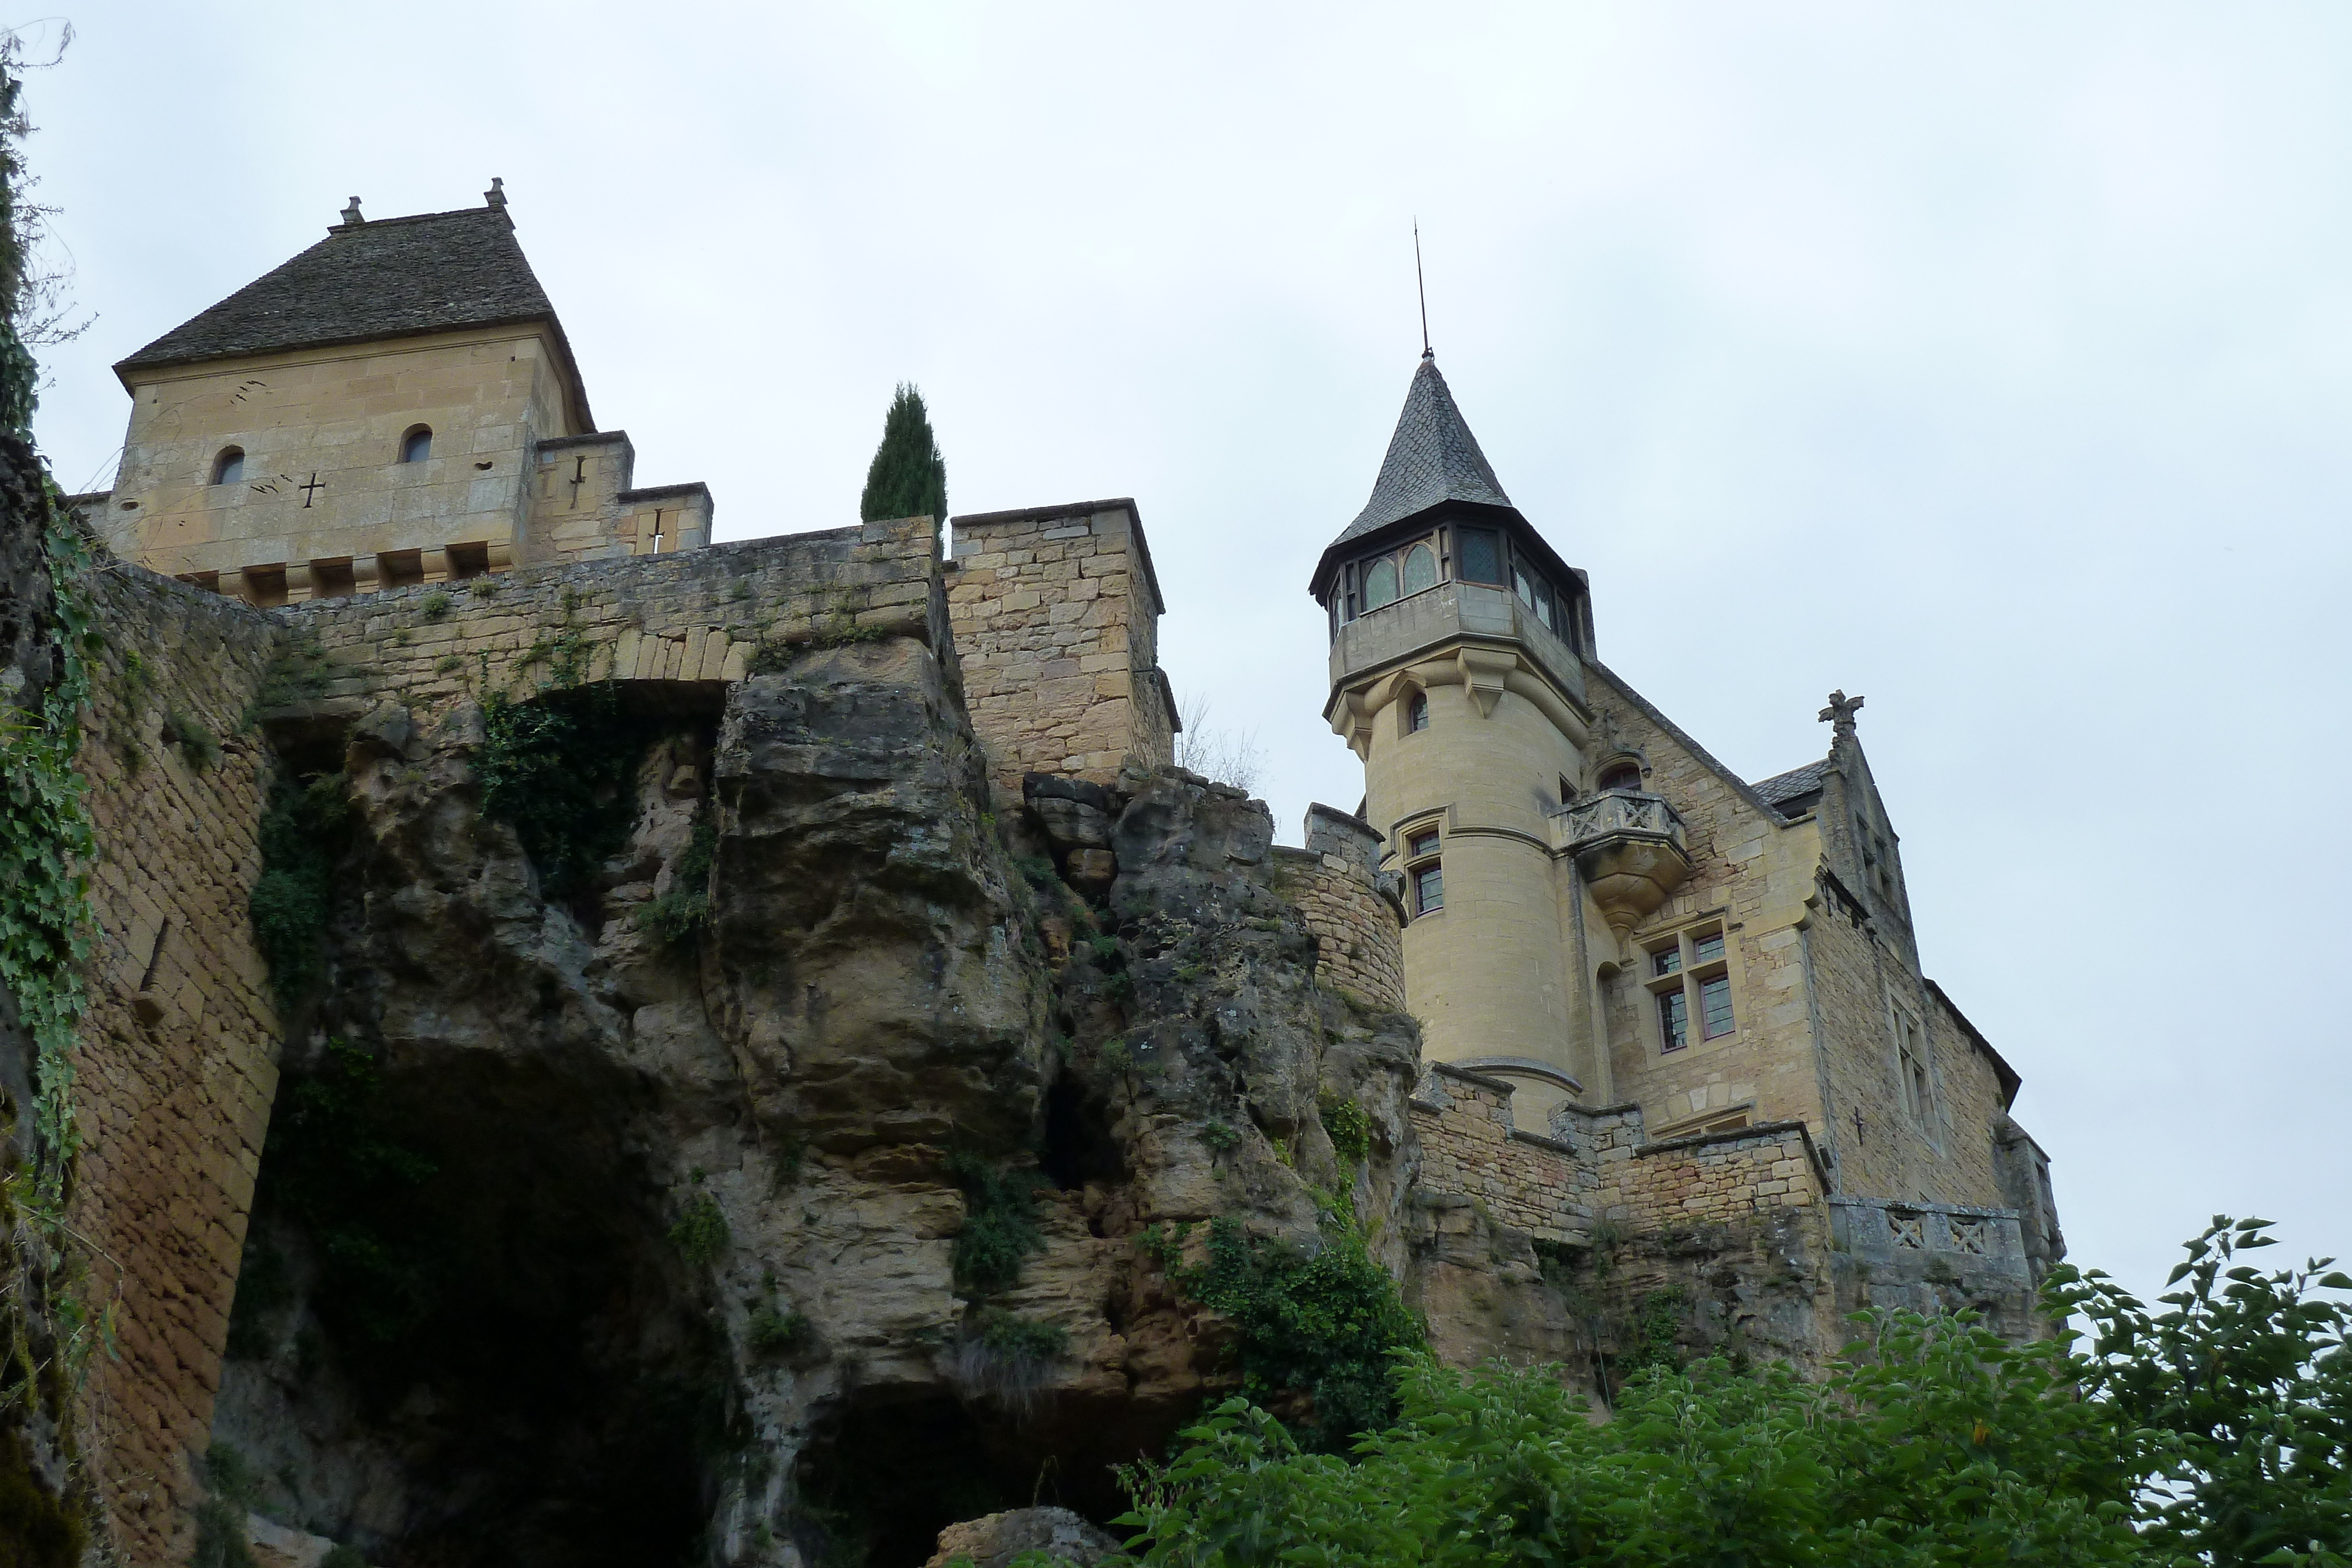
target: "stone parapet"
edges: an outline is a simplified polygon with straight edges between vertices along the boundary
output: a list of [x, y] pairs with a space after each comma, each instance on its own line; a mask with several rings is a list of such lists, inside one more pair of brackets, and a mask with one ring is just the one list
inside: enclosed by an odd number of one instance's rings
[[1300, 909], [1318, 944], [1318, 980], [1347, 990], [1378, 1009], [1405, 1011], [1400, 913], [1392, 894], [1383, 894], [1372, 865], [1381, 838], [1367, 823], [1318, 804], [1307, 811], [1305, 851], [1281, 846], [1275, 852], [1287, 891]]
[[314, 601], [278, 612], [299, 647], [293, 686], [303, 699], [358, 705], [396, 696], [413, 706], [457, 696], [603, 680], [716, 683], [741, 679], [766, 649], [915, 635], [937, 651], [949, 646], [935, 535], [929, 518], [909, 518], [815, 533], [717, 545], [674, 554], [546, 563], [444, 588], [415, 587], [357, 599]]

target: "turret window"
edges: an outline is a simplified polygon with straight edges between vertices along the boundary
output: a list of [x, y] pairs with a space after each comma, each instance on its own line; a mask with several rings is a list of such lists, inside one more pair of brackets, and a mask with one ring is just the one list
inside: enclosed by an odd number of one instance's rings
[[215, 460], [210, 483], [215, 486], [234, 484], [242, 481], [246, 455], [240, 447], [232, 446], [223, 450]]
[[1398, 569], [1394, 559], [1384, 557], [1370, 562], [1364, 572], [1362, 607], [1368, 612], [1377, 610], [1395, 601], [1398, 597]]
[[1619, 790], [1639, 791], [1642, 782], [1641, 772], [1638, 765], [1628, 763], [1612, 766], [1603, 772], [1597, 786], [1601, 791]]
[[1443, 864], [1439, 857], [1441, 836], [1435, 827], [1410, 831], [1406, 839], [1406, 873], [1412, 891], [1413, 914], [1416, 917], [1436, 912], [1444, 906]]
[[1417, 544], [1405, 554], [1402, 575], [1402, 592], [1409, 595], [1434, 586], [1437, 580], [1437, 568], [1435, 553], [1427, 544]]
[[1406, 726], [1408, 732], [1416, 732], [1428, 729], [1430, 722], [1429, 701], [1425, 693], [1414, 692], [1408, 702]]
[[428, 426], [417, 425], [404, 434], [401, 441], [400, 458], [401, 463], [418, 463], [425, 461], [431, 456], [433, 433]]
[[1462, 528], [1455, 532], [1455, 570], [1457, 577], [1467, 581], [1496, 585], [1503, 584], [1502, 554], [1498, 535], [1486, 529]]
[[1528, 569], [1523, 561], [1516, 561], [1513, 570], [1515, 591], [1521, 602], [1528, 608], [1547, 629], [1558, 632], [1560, 628], [1558, 621], [1554, 593], [1549, 581]]

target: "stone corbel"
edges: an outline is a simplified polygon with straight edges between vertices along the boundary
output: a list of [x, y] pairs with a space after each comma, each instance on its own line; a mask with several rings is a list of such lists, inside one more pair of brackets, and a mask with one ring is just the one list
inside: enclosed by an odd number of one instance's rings
[[424, 581], [428, 584], [436, 584], [447, 581], [450, 576], [449, 561], [446, 548], [427, 548], [419, 552]]
[[492, 542], [486, 547], [486, 564], [488, 570], [501, 571], [510, 569], [514, 563], [513, 548], [511, 542]]
[[379, 558], [372, 554], [353, 556], [351, 565], [354, 594], [366, 594], [375, 592], [382, 584]]
[[1506, 687], [1507, 677], [1517, 666], [1516, 657], [1509, 653], [1466, 646], [1458, 650], [1456, 657], [1466, 695], [1483, 717], [1490, 717]]
[[287, 598], [287, 603], [291, 604], [305, 601], [312, 597], [313, 574], [308, 562], [289, 562], [284, 569]]

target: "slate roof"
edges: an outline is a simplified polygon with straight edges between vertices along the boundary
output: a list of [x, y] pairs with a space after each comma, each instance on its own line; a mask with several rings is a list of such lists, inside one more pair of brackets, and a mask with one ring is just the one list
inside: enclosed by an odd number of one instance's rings
[[1820, 792], [1822, 788], [1822, 779], [1830, 765], [1829, 758], [1825, 758], [1755, 783], [1752, 787], [1757, 795], [1776, 809]]
[[167, 365], [555, 318], [554, 309], [514, 237], [512, 223], [502, 208], [484, 207], [338, 225], [320, 242], [123, 360], [115, 370]]
[[1416, 371], [1370, 498], [1364, 509], [1333, 541], [1334, 548], [1451, 499], [1506, 507], [1512, 506], [1469, 429], [1433, 358], [1423, 358]]

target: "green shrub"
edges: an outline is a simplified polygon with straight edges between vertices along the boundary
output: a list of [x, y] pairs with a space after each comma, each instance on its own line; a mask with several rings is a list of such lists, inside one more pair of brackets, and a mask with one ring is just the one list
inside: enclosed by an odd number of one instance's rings
[[1023, 1316], [999, 1307], [988, 1307], [978, 1314], [978, 1339], [986, 1349], [1001, 1356], [1045, 1361], [1060, 1356], [1068, 1348], [1068, 1331], [1058, 1325]]
[[1013, 856], [1013, 866], [1032, 887], [1042, 891], [1058, 883], [1059, 878], [1051, 860], [1045, 855], [1032, 855]]
[[664, 946], [678, 946], [690, 942], [709, 925], [710, 904], [709, 885], [718, 841], [718, 827], [706, 807], [695, 823], [691, 842], [673, 870], [669, 891], [645, 905], [636, 918]]
[[1214, 1153], [1228, 1152], [1240, 1145], [1242, 1135], [1233, 1125], [1222, 1120], [1213, 1120], [1204, 1124], [1202, 1130], [1202, 1143]]
[[428, 622], [437, 622], [446, 619], [451, 612], [453, 602], [450, 595], [445, 591], [436, 591], [425, 596], [419, 604], [419, 614], [421, 619]]
[[335, 773], [301, 782], [280, 780], [258, 828], [263, 869], [248, 901], [256, 938], [281, 1008], [291, 1007], [309, 994], [323, 974], [322, 946], [331, 908], [335, 870], [348, 839], [351, 819], [342, 774]]
[[668, 1239], [687, 1263], [699, 1268], [715, 1262], [723, 1256], [730, 1243], [731, 1234], [727, 1219], [715, 1197], [708, 1192], [697, 1192], [689, 1198], [681, 1215], [668, 1231]]
[[1319, 1102], [1319, 1117], [1335, 1152], [1345, 1169], [1351, 1170], [1370, 1158], [1371, 1145], [1370, 1117], [1361, 1104], [1351, 1098], [1328, 1097]]
[[1175, 1249], [1160, 1238], [1146, 1243], [1183, 1293], [1231, 1319], [1238, 1332], [1238, 1353], [1245, 1396], [1260, 1404], [1304, 1399], [1306, 1406], [1294, 1424], [1308, 1448], [1336, 1452], [1356, 1433], [1385, 1426], [1396, 1411], [1391, 1364], [1397, 1352], [1422, 1348], [1424, 1334], [1386, 1270], [1367, 1253], [1359, 1232], [1342, 1216], [1327, 1216], [1320, 1246], [1311, 1250], [1247, 1233], [1236, 1219], [1223, 1217], [1211, 1221], [1205, 1260], [1188, 1266], [1173, 1261]]
[[795, 1310], [781, 1310], [772, 1302], [759, 1307], [751, 1313], [747, 1327], [747, 1339], [750, 1349], [758, 1355], [781, 1355], [797, 1349], [806, 1343], [811, 1332], [811, 1323], [804, 1314]]
[[1044, 1248], [1044, 1238], [1035, 1212], [1035, 1193], [1045, 1180], [1034, 1171], [1000, 1169], [962, 1150], [949, 1155], [948, 1173], [965, 1195], [967, 1213], [954, 1249], [954, 1276], [960, 1288], [973, 1295], [1006, 1291], [1017, 1283], [1025, 1257]]

